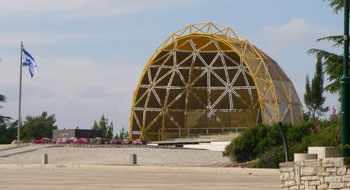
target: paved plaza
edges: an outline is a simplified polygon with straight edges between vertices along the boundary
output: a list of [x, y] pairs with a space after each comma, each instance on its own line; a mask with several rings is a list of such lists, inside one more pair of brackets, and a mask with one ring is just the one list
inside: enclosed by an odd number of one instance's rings
[[138, 164], [144, 166], [193, 166], [218, 167], [230, 165], [230, 158], [222, 156], [222, 152], [216, 151], [185, 149], [180, 148], [178, 149], [150, 148], [133, 148], [89, 148], [69, 147], [65, 147], [58, 145], [51, 145], [46, 144], [42, 145], [31, 145], [18, 147], [11, 145], [0, 145], [0, 164], [37, 164], [41, 163], [42, 155], [44, 154], [48, 154], [49, 164], [92, 164], [115, 165], [124, 165], [129, 164], [130, 154], [137, 154]]
[[211, 190], [215, 189], [220, 190], [275, 190], [280, 189], [279, 174], [258, 175], [240, 174], [207, 174], [184, 172], [158, 172], [132, 171], [87, 170], [81, 169], [45, 169], [33, 168], [31, 169], [0, 169], [0, 189], [5, 190], [55, 190], [69, 189], [76, 190], [89, 190], [102, 189], [107, 190], [111, 189], [130, 190], [152, 190], [156, 189], [169, 190], [181, 189], [192, 190]]
[[[227, 189], [248, 190], [269, 190], [280, 189], [279, 170], [238, 168], [226, 167], [230, 162], [227, 157], [223, 157], [221, 152], [204, 150], [176, 149], [144, 148], [81, 148], [65, 147], [53, 145], [29, 145], [18, 147], [10, 145], [2, 145], [0, 148], [0, 190], [41, 190], [70, 189], [74, 190], [99, 189], [151, 190], [158, 189], [184, 189], [191, 190], [199, 189], [203, 190], [208, 189], [212, 189], [223, 190]], [[130, 165], [130, 154], [137, 154], [137, 166]], [[41, 163], [44, 153], [48, 155], [48, 163], [45, 168], [41, 168]]]

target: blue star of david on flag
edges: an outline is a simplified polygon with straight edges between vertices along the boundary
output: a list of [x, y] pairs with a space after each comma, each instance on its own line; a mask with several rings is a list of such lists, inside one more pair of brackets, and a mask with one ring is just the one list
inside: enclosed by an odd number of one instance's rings
[[31, 78], [33, 78], [37, 71], [36, 68], [36, 63], [34, 58], [24, 49], [23, 48], [22, 55], [22, 62], [23, 66], [29, 67], [29, 71], [31, 76]]

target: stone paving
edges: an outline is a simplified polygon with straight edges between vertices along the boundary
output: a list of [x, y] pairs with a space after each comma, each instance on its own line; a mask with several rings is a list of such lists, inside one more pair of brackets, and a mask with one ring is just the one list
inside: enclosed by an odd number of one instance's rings
[[[169, 190], [173, 189], [202, 190], [211, 189], [224, 190], [228, 189], [232, 190], [275, 190], [280, 189], [279, 170], [246, 169], [222, 167], [230, 163], [229, 159], [223, 157], [221, 152], [202, 150], [180, 149], [129, 148], [92, 148], [58, 147], [54, 145], [33, 145], [18, 147], [8, 145], [4, 145], [0, 147], [0, 190], [56, 190], [68, 189], [77, 190], [102, 189], [107, 190], [112, 189], [143, 190], [160, 189]], [[137, 166], [129, 166], [130, 154], [138, 154], [138, 159]], [[41, 169], [41, 161], [44, 153], [48, 153], [50, 163]]]
[[136, 146], [133, 148], [90, 148], [68, 147], [63, 147], [55, 145], [32, 145], [20, 147], [0, 145], [0, 164], [37, 164], [41, 163], [42, 155], [47, 153], [50, 164], [89, 164], [120, 165], [124, 165], [129, 163], [131, 153], [132, 154], [137, 154], [138, 162], [139, 165], [148, 166], [215, 166], [217, 167], [229, 165], [231, 164], [230, 159], [222, 156], [222, 152], [204, 150], [182, 149], [145, 148], [139, 148]]
[[114, 189], [127, 190], [133, 189], [138, 190], [152, 190], [156, 189], [169, 190], [181, 189], [192, 190], [210, 190], [214, 189], [221, 190], [275, 190], [280, 189], [279, 174], [258, 175], [240, 174], [242, 175], [232, 174], [211, 174], [171, 172], [116, 171], [96, 170], [72, 169], [59, 169], [0, 169], [0, 189], [5, 190], [55, 190], [69, 189], [76, 190], [86, 190], [99, 189], [110, 190]]

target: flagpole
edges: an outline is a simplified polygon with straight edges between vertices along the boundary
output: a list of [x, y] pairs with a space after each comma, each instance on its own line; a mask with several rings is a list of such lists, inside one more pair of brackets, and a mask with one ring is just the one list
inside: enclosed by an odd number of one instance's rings
[[18, 144], [16, 145], [20, 146], [20, 130], [22, 122], [21, 117], [21, 102], [22, 86], [22, 69], [23, 65], [22, 61], [23, 47], [23, 42], [21, 42], [20, 57], [20, 77], [19, 81], [20, 79], [19, 88], [19, 103], [18, 120], [18, 131], [17, 138]]

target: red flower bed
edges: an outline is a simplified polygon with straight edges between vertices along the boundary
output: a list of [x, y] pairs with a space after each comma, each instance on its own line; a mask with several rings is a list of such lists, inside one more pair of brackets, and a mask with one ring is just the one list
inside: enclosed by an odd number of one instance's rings
[[98, 138], [69, 138], [71, 139], [63, 138], [57, 138], [59, 139], [51, 138], [44, 138], [37, 140], [33, 140], [34, 144], [126, 144], [143, 145], [147, 144], [146, 141], [138, 139], [132, 139], [128, 140], [122, 139], [115, 140], [115, 139], [108, 140], [104, 138], [96, 137]]

